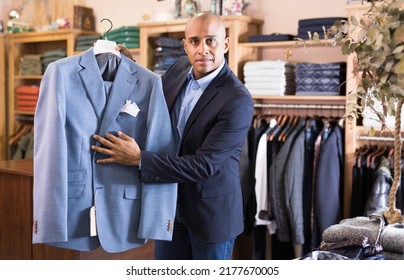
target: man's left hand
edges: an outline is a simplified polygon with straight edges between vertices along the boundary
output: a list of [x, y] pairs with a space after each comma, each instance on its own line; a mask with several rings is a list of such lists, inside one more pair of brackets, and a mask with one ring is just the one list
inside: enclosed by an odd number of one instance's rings
[[101, 159], [97, 160], [97, 163], [115, 163], [125, 165], [139, 165], [140, 161], [140, 157], [141, 151], [138, 145], [135, 140], [131, 137], [119, 131], [117, 137], [109, 133], [107, 133], [105, 138], [98, 135], [93, 135], [93, 138], [99, 142], [107, 148], [92, 145], [91, 149], [98, 152], [109, 156], [109, 158]]

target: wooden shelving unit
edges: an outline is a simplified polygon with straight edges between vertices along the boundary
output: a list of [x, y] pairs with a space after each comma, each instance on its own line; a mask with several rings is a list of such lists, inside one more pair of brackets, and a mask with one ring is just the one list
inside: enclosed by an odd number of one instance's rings
[[[239, 47], [240, 42], [247, 41], [248, 36], [260, 34], [263, 21], [259, 19], [255, 19], [248, 16], [239, 16], [231, 15], [229, 16], [223, 16], [227, 33], [230, 39], [228, 62], [231, 69], [236, 73], [238, 72], [240, 58], [243, 57], [243, 52], [250, 52]], [[153, 56], [153, 50], [149, 40], [154, 37], [165, 36], [174, 38], [183, 39], [184, 35], [185, 26], [188, 20], [173, 20], [175, 21], [163, 22], [152, 22], [138, 23], [137, 25], [140, 29], [140, 63], [144, 66], [150, 69], [152, 68]]]
[[[16, 110], [16, 100], [15, 91], [18, 86], [23, 85], [39, 85], [42, 78], [42, 75], [28, 76], [22, 76], [19, 72], [20, 59], [26, 54], [40, 54], [46, 51], [61, 49], [66, 50], [66, 55], [70, 56], [78, 53], [74, 51], [76, 38], [81, 35], [93, 35], [98, 33], [79, 30], [70, 30], [64, 30], [40, 32], [31, 32], [25, 33], [7, 34], [4, 36], [9, 47], [8, 54], [8, 81], [7, 106], [8, 110], [7, 117], [7, 124], [6, 124], [8, 132], [7, 139], [18, 127], [20, 122], [19, 117], [23, 116], [33, 117], [34, 112]], [[4, 144], [6, 141], [2, 141]]]

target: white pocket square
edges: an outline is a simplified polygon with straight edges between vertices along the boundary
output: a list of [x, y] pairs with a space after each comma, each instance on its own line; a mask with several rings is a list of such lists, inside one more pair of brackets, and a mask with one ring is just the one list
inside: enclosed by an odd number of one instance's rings
[[126, 100], [126, 102], [122, 108], [121, 108], [120, 112], [126, 113], [133, 116], [135, 118], [140, 110], [136, 103], [129, 100]]

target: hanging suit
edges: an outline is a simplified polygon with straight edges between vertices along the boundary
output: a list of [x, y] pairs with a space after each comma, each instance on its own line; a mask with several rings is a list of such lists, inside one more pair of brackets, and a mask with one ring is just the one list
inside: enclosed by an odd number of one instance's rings
[[[103, 136], [108, 132], [122, 131], [135, 139], [142, 150], [171, 154], [175, 152], [169, 114], [165, 101], [160, 77], [130, 60], [122, 55], [109, 95], [105, 94], [104, 83], [92, 48], [79, 55], [59, 60], [49, 65], [41, 82], [39, 99], [35, 115], [34, 170], [34, 212], [33, 243], [46, 243], [54, 246], [84, 251], [93, 250], [101, 245], [106, 252], [118, 252], [135, 248], [146, 243], [148, 239], [172, 240], [172, 226], [176, 209], [177, 184], [170, 183], [140, 182], [138, 167], [113, 164], [96, 164], [96, 160], [103, 156], [92, 150], [90, 145], [100, 145], [91, 138], [94, 133]], [[95, 206], [97, 236], [90, 236], [90, 219], [89, 214], [91, 206]], [[130, 106], [138, 106], [139, 110], [137, 114], [120, 111], [128, 102]]]
[[325, 229], [332, 225], [336, 224], [342, 219], [342, 207], [343, 171], [343, 133], [341, 127], [335, 123], [330, 130], [328, 128], [329, 134], [327, 137], [323, 130], [322, 135], [322, 141], [318, 161], [318, 165], [316, 174], [314, 196], [314, 230], [313, 235], [312, 244], [315, 248], [320, 245], [322, 239], [322, 235]]

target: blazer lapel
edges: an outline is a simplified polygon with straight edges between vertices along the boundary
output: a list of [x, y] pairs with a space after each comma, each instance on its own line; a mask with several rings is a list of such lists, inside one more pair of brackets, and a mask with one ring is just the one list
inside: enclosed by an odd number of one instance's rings
[[122, 56], [120, 64], [116, 75], [114, 80], [105, 111], [103, 119], [101, 125], [99, 133], [101, 135], [105, 135], [111, 125], [117, 118], [120, 112], [120, 110], [133, 92], [135, 91], [136, 84], [138, 79], [134, 74], [137, 72], [136, 66], [134, 63], [124, 56]]
[[203, 93], [193, 109], [186, 123], [184, 130], [183, 135], [185, 135], [192, 124], [203, 109], [211, 100], [213, 98], [219, 93], [218, 87], [220, 87], [228, 76], [230, 74], [230, 70], [227, 64], [226, 63], [224, 67], [223, 68], [219, 73], [213, 80]]
[[90, 101], [99, 120], [102, 118], [106, 102], [105, 94], [103, 84], [103, 82], [97, 62], [93, 52], [91, 48], [83, 53], [79, 62], [83, 69], [79, 71], [82, 81], [86, 90]]
[[180, 73], [178, 80], [177, 78], [174, 87], [173, 85], [173, 90], [170, 92], [168, 92], [164, 91], [165, 96], [167, 104], [168, 110], [171, 112], [172, 109], [178, 96], [181, 94], [183, 87], [187, 79], [187, 75], [189, 71], [190, 67], [186, 69], [185, 69], [181, 75]]

